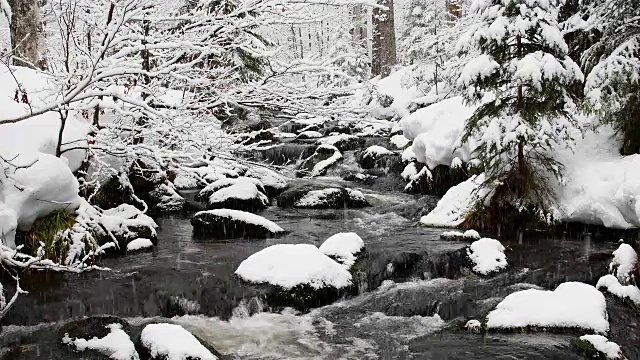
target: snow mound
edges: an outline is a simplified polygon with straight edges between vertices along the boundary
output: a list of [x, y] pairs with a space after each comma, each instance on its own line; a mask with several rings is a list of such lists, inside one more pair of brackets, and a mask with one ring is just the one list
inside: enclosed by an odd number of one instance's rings
[[481, 238], [478, 232], [474, 230], [468, 230], [463, 233], [459, 231], [446, 231], [441, 234], [440, 237], [444, 239], [470, 240], [478, 240]]
[[289, 289], [299, 285], [308, 285], [315, 289], [331, 286], [340, 289], [351, 285], [352, 276], [346, 267], [331, 259], [315, 246], [310, 244], [276, 244], [268, 247], [250, 256], [241, 263], [235, 273], [244, 280], [255, 283], [267, 283]]
[[618, 279], [622, 284], [629, 284], [637, 264], [638, 256], [634, 249], [628, 244], [621, 244], [618, 249], [613, 252], [614, 258], [609, 266], [610, 271], [614, 273]]
[[471, 319], [473, 320], [469, 320], [465, 325], [465, 327], [468, 331], [473, 332], [480, 332], [482, 328], [482, 326], [481, 322], [475, 319]]
[[29, 152], [23, 153], [11, 160], [12, 165], [0, 161], [0, 233], [4, 235], [7, 246], [15, 247], [15, 231], [18, 227], [25, 230], [29, 229], [37, 218], [44, 216], [57, 209], [66, 209], [73, 211], [79, 207], [81, 199], [78, 195], [79, 183], [67, 165], [66, 160], [58, 158], [50, 154]]
[[436, 208], [426, 215], [421, 218], [420, 223], [425, 226], [448, 227], [457, 227], [463, 222], [467, 213], [472, 207], [480, 194], [476, 195], [476, 193], [485, 178], [484, 174], [473, 176], [467, 180], [449, 189], [442, 198], [438, 202]]
[[192, 358], [203, 360], [213, 360], [218, 359], [211, 352], [198, 341], [198, 339], [180, 325], [163, 323], [159, 324], [148, 324], [142, 331], [140, 338], [142, 344], [149, 352], [152, 358], [160, 358], [168, 360], [184, 360]]
[[246, 181], [240, 181], [242, 182], [237, 182], [230, 186], [222, 188], [213, 193], [209, 198], [209, 204], [213, 204], [222, 203], [226, 201], [234, 199], [243, 200], [247, 200], [256, 199], [265, 206], [269, 205], [269, 200], [267, 196], [260, 191], [254, 183]]
[[418, 171], [415, 163], [411, 161], [404, 169], [401, 174], [401, 177], [406, 181], [412, 180], [418, 175]]
[[376, 158], [379, 156], [385, 155], [389, 155], [393, 154], [393, 152], [381, 146], [377, 145], [374, 145], [369, 147], [364, 151], [363, 156], [364, 157], [372, 157]]
[[609, 331], [608, 315], [606, 311], [606, 303], [604, 295], [591, 285], [577, 282], [567, 282], [559, 285], [554, 291], [529, 289], [516, 292], [509, 295], [497, 305], [495, 310], [491, 311], [487, 316], [487, 329], [517, 329], [531, 326], [545, 328], [555, 327], [562, 328], [577, 328], [591, 330], [597, 333], [605, 334]]
[[507, 260], [504, 251], [505, 249], [501, 242], [497, 240], [489, 238], [483, 238], [474, 242], [473, 242], [467, 250], [467, 253], [470, 259], [474, 264], [473, 271], [485, 275], [502, 270], [508, 266]]
[[123, 330], [121, 324], [111, 324], [106, 326], [111, 332], [102, 338], [95, 338], [87, 340], [81, 338], [71, 339], [66, 333], [62, 340], [63, 344], [71, 346], [77, 351], [81, 352], [88, 349], [97, 351], [105, 355], [114, 360], [138, 360], [139, 356], [132, 341], [127, 333]]
[[323, 134], [319, 132], [315, 131], [302, 131], [297, 137], [301, 139], [314, 139], [323, 137]]
[[149, 248], [153, 247], [153, 243], [150, 239], [142, 238], [138, 238], [133, 240], [127, 244], [127, 251], [135, 251]]
[[580, 341], [581, 340], [589, 342], [595, 349], [605, 355], [609, 359], [623, 359], [621, 351], [620, 346], [615, 343], [610, 341], [605, 337], [601, 335], [584, 335], [580, 337]]
[[390, 113], [385, 109], [379, 108], [375, 109], [375, 112], [383, 112], [391, 116], [396, 115], [403, 117], [409, 115], [409, 106], [412, 100], [417, 98], [423, 95], [423, 92], [416, 86], [407, 87], [402, 84], [404, 84], [403, 80], [412, 70], [414, 66], [405, 66], [387, 76], [382, 79], [378, 77], [374, 78], [370, 82], [377, 87], [378, 90], [383, 93], [390, 96], [394, 99], [391, 105], [388, 109]]
[[364, 241], [354, 232], [350, 232], [346, 233], [339, 233], [333, 235], [323, 242], [319, 248], [319, 250], [328, 256], [332, 256], [336, 258], [345, 265], [350, 268], [355, 263], [356, 259], [354, 255], [360, 252], [364, 247]]
[[464, 238], [469, 239], [479, 239], [481, 238], [479, 233], [476, 230], [470, 229], [466, 231], [465, 231], [463, 235]]
[[390, 143], [398, 149], [403, 149], [412, 141], [408, 139], [403, 135], [401, 135], [397, 134], [399, 135], [393, 135], [390, 139]]
[[628, 299], [640, 307], [640, 289], [633, 285], [621, 285], [617, 278], [612, 275], [605, 275], [599, 279], [596, 285], [596, 289], [605, 289], [614, 295], [622, 299]]

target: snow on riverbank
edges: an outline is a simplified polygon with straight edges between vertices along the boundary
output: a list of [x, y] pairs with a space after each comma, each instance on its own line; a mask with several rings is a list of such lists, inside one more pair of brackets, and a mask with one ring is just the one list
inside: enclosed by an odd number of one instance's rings
[[606, 309], [606, 303], [604, 295], [593, 286], [577, 282], [567, 282], [559, 285], [554, 291], [531, 289], [519, 291], [509, 295], [497, 305], [496, 309], [487, 314], [487, 329], [517, 329], [529, 327], [550, 328], [554, 327], [561, 328], [578, 328], [592, 331], [605, 335], [609, 329], [608, 317]]
[[420, 219], [420, 223], [425, 226], [444, 227], [456, 227], [462, 224], [468, 211], [471, 209], [479, 197], [477, 190], [484, 181], [484, 174], [476, 176], [476, 174], [466, 181], [459, 184], [449, 189], [445, 195], [439, 200], [435, 208], [428, 214]]

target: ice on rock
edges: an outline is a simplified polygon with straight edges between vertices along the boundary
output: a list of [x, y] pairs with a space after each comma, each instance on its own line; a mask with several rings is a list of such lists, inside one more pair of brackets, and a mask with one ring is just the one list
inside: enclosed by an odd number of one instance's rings
[[514, 292], [501, 301], [487, 316], [487, 329], [517, 329], [529, 327], [550, 328], [576, 328], [593, 331], [605, 335], [609, 330], [608, 315], [606, 309], [606, 303], [604, 295], [593, 286], [578, 282], [567, 282], [559, 285], [554, 291], [530, 289]]
[[467, 253], [470, 259], [474, 263], [473, 271], [485, 275], [500, 271], [508, 266], [506, 256], [504, 253], [505, 248], [500, 241], [489, 238], [483, 238], [472, 243], [467, 250]]
[[81, 338], [71, 339], [66, 333], [62, 340], [63, 344], [72, 346], [75, 351], [81, 352], [89, 349], [97, 351], [107, 356], [113, 360], [138, 360], [139, 356], [132, 341], [129, 336], [122, 328], [122, 324], [111, 324], [106, 326], [111, 330], [109, 334], [102, 338], [83, 339]]
[[318, 247], [310, 244], [276, 244], [268, 247], [250, 256], [242, 262], [234, 273], [246, 281], [256, 283], [266, 283], [288, 289], [301, 285], [308, 285], [315, 289], [331, 286], [340, 289], [351, 285], [352, 277], [347, 268], [343, 265], [333, 260], [322, 252]]
[[169, 360], [184, 360], [188, 359], [211, 360], [215, 360], [218, 358], [210, 352], [207, 348], [200, 343], [196, 337], [179, 325], [164, 323], [158, 324], [148, 324], [142, 331], [140, 338], [141, 343], [149, 352], [153, 358], [159, 358]]
[[578, 339], [589, 342], [595, 349], [605, 355], [607, 359], [615, 360], [616, 359], [624, 359], [621, 352], [620, 346], [615, 343], [610, 341], [605, 337], [601, 335], [583, 335]]
[[350, 268], [355, 263], [356, 259], [354, 255], [360, 252], [364, 247], [364, 241], [355, 232], [350, 232], [348, 233], [340, 233], [333, 235], [323, 242], [318, 249], [326, 255], [334, 257]]

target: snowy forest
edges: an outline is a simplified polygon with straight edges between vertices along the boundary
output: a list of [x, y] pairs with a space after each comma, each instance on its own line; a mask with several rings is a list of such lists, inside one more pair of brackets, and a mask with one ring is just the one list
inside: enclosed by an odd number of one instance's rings
[[640, 0], [0, 0], [0, 359], [214, 360], [218, 359], [639, 359], [640, 273], [640, 63]]

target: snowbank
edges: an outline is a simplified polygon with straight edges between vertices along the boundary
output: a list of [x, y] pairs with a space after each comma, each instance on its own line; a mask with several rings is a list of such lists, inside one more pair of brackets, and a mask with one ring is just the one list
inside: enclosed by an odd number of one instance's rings
[[42, 217], [55, 210], [63, 208], [72, 211], [79, 207], [80, 201], [78, 194], [78, 182], [67, 165], [66, 161], [49, 154], [26, 152], [11, 160], [11, 165], [0, 162], [0, 166], [3, 170], [0, 174], [0, 233], [4, 234], [8, 246], [13, 247], [16, 227], [27, 230], [38, 217]]
[[628, 285], [624, 286], [620, 284], [620, 283], [616, 277], [612, 275], [605, 275], [599, 279], [596, 285], [596, 289], [605, 289], [614, 295], [622, 299], [628, 299], [635, 303], [636, 305], [640, 306], [640, 289], [633, 285]]
[[87, 340], [81, 338], [71, 339], [66, 333], [62, 340], [63, 344], [71, 346], [77, 351], [81, 352], [88, 349], [97, 351], [105, 355], [114, 360], [138, 360], [139, 356], [132, 341], [127, 333], [123, 330], [121, 324], [111, 324], [106, 327], [110, 329], [109, 334], [102, 338], [95, 338]]
[[497, 305], [496, 309], [487, 314], [487, 329], [517, 329], [531, 326], [545, 328], [553, 327], [566, 328], [577, 328], [591, 330], [597, 333], [606, 334], [609, 329], [608, 316], [606, 310], [606, 303], [604, 295], [591, 285], [577, 282], [567, 282], [559, 285], [554, 291], [531, 289], [519, 291], [509, 295]]
[[473, 242], [467, 250], [467, 254], [474, 265], [473, 271], [485, 275], [499, 271], [507, 267], [508, 263], [504, 251], [505, 249], [501, 242], [497, 240], [489, 238], [483, 238], [474, 242]]
[[628, 244], [621, 244], [618, 249], [613, 252], [614, 258], [610, 264], [610, 271], [614, 273], [618, 279], [622, 284], [628, 284], [630, 281], [637, 264], [638, 256], [634, 249]]
[[425, 226], [448, 227], [457, 227], [463, 222], [467, 213], [472, 207], [481, 194], [476, 194], [479, 187], [484, 182], [485, 176], [482, 174], [473, 176], [464, 182], [457, 185], [449, 189], [445, 195], [439, 200], [435, 209], [425, 216], [421, 218], [420, 223]]
[[326, 255], [334, 257], [349, 268], [355, 263], [356, 259], [354, 255], [360, 252], [364, 247], [364, 241], [354, 232], [350, 232], [348, 233], [340, 233], [333, 235], [323, 242], [318, 249]]
[[218, 358], [198, 341], [198, 339], [180, 325], [162, 323], [160, 324], [148, 324], [142, 331], [140, 338], [141, 343], [149, 352], [152, 358], [160, 358], [168, 360], [182, 360], [187, 359], [214, 360]]
[[584, 335], [580, 337], [580, 341], [581, 340], [589, 342], [595, 349], [605, 355], [609, 359], [622, 359], [623, 357], [621, 351], [620, 346], [615, 343], [610, 341], [605, 337], [601, 335]]
[[256, 283], [267, 283], [289, 289], [299, 285], [308, 285], [315, 289], [331, 286], [339, 289], [351, 285], [352, 276], [346, 267], [331, 259], [315, 246], [310, 244], [277, 244], [266, 248], [252, 255], [243, 261], [237, 269], [235, 273], [244, 280]]

